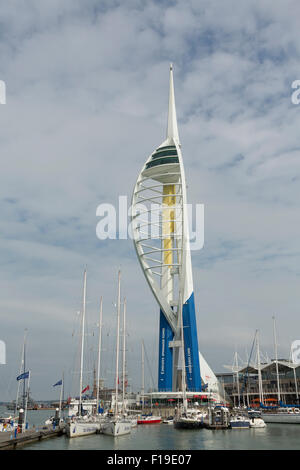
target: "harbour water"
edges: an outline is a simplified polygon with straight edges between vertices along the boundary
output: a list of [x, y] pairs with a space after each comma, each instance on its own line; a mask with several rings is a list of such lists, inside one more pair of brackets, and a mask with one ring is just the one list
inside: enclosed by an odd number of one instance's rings
[[[179, 430], [170, 425], [159, 424], [157, 425], [141, 425], [133, 429], [130, 435], [126, 435], [115, 439], [101, 434], [69, 439], [64, 436], [43, 441], [24, 446], [21, 450], [137, 450], [253, 450], [300, 450], [300, 425], [268, 424], [266, 428], [259, 429], [229, 430], [209, 430], [205, 429], [195, 430]], [[39, 410], [35, 411], [28, 411], [28, 420], [30, 425], [41, 426], [49, 416], [53, 415], [54, 410]]]

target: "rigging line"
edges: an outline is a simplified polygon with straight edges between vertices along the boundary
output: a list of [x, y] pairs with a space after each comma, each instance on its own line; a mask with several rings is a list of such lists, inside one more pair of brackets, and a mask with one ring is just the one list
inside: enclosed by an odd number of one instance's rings
[[243, 385], [241, 391], [241, 397], [247, 385], [247, 382], [249, 374], [249, 368], [252, 355], [253, 350], [254, 348], [257, 332], [257, 330], [256, 330], [252, 345], [250, 353], [248, 360], [247, 368], [246, 370], [246, 374], [244, 374], [244, 380]]
[[154, 381], [151, 368], [149, 359], [147, 353], [145, 346], [145, 343], [144, 346], [144, 351], [146, 359], [148, 365], [151, 378], [151, 381], [154, 389], [155, 386]]

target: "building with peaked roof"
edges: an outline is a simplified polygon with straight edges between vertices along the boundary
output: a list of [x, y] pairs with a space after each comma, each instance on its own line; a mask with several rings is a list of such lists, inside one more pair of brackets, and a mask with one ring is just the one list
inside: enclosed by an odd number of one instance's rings
[[[262, 363], [259, 367], [253, 364], [234, 370], [230, 373], [220, 373], [216, 374], [219, 380], [223, 385], [224, 389], [235, 405], [239, 403], [249, 406], [257, 406], [262, 399], [265, 405], [272, 403], [294, 404], [298, 405], [300, 398], [299, 394], [300, 390], [300, 363], [294, 363], [284, 359], [272, 360], [266, 363]], [[261, 374], [262, 389], [260, 394], [259, 385], [259, 374]]]

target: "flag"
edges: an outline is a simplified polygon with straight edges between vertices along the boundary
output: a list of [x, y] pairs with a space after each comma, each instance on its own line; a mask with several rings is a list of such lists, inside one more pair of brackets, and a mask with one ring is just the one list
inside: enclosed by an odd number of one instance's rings
[[15, 379], [17, 380], [19, 380], [17, 381], [29, 378], [29, 371], [26, 372], [20, 375]]
[[59, 380], [58, 382], [53, 385], [53, 387], [60, 385], [62, 385], [62, 380]]
[[83, 389], [81, 393], [83, 393], [88, 390], [90, 389], [89, 385]]

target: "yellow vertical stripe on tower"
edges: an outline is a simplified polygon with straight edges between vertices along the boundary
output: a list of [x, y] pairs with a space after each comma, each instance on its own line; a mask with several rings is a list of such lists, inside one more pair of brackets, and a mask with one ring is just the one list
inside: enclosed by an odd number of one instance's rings
[[163, 255], [164, 264], [172, 265], [173, 259], [173, 250], [172, 252], [173, 244], [173, 236], [175, 228], [174, 218], [175, 207], [174, 209], [176, 199], [175, 192], [175, 184], [169, 185], [164, 185], [163, 190], [163, 211], [162, 218], [163, 216], [162, 225], [163, 244], [164, 252], [164, 257]]

